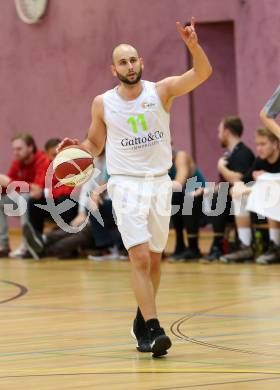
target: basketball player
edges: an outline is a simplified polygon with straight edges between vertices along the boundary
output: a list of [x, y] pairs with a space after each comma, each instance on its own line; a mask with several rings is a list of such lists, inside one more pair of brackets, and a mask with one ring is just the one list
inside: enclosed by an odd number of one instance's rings
[[[208, 79], [212, 71], [211, 66], [205, 53], [199, 44], [195, 28], [195, 21], [193, 17], [190, 25], [184, 28], [177, 22], [177, 30], [192, 56], [193, 68], [181, 75], [167, 78], [155, 83], [141, 80], [144, 64], [136, 49], [128, 44], [119, 44], [112, 52], [112, 74], [119, 79], [119, 85], [94, 99], [92, 106], [92, 122], [86, 141], [82, 144], [95, 156], [99, 155], [106, 143], [107, 170], [109, 174], [108, 191], [113, 203], [119, 229], [125, 246], [128, 251], [132, 267], [132, 283], [138, 306], [137, 314], [133, 324], [132, 333], [137, 340], [137, 349], [142, 352], [152, 352], [154, 357], [165, 355], [171, 344], [171, 340], [165, 333], [158, 320], [155, 299], [160, 281], [160, 269], [161, 255], [168, 239], [172, 191], [168, 171], [172, 164], [172, 155], [169, 126], [170, 112], [174, 98], [186, 94]], [[78, 140], [66, 139], [59, 146], [58, 151], [69, 145], [77, 144]]]

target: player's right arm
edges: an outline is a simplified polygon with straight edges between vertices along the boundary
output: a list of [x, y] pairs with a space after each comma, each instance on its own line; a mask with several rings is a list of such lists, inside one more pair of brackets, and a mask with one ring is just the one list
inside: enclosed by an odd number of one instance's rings
[[[104, 110], [103, 99], [101, 95], [95, 97], [92, 104], [91, 113], [92, 118], [91, 123], [86, 140], [82, 144], [93, 156], [97, 156], [101, 153], [104, 148], [106, 140], [107, 132], [106, 126], [104, 120]], [[76, 139], [65, 138], [62, 142], [58, 145], [57, 152], [59, 152], [64, 148], [73, 145], [78, 145], [80, 140]]]
[[106, 140], [107, 132], [106, 126], [104, 120], [104, 110], [103, 99], [101, 95], [98, 96], [93, 100], [91, 112], [92, 120], [91, 125], [89, 129], [87, 139], [81, 144], [94, 156], [100, 155], [104, 148]]

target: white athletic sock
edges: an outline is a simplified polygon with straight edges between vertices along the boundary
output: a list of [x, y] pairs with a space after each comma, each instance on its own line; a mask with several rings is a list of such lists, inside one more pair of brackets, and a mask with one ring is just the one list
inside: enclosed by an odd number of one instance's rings
[[270, 241], [274, 242], [277, 246], [280, 246], [280, 229], [274, 228], [269, 228], [269, 235]]
[[252, 233], [251, 228], [242, 227], [237, 229], [238, 233], [238, 236], [243, 245], [248, 246], [250, 246], [252, 241]]

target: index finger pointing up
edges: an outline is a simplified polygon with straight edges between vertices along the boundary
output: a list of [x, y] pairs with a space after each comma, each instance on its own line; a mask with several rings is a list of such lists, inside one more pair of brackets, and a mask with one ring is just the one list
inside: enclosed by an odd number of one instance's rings
[[195, 27], [195, 18], [196, 17], [192, 16], [191, 21], [191, 25], [194, 29]]

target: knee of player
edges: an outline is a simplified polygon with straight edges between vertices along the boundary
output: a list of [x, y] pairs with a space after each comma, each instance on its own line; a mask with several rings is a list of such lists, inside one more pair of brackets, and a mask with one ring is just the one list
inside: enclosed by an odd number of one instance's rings
[[133, 255], [135, 256], [130, 256], [131, 260], [132, 266], [139, 271], [145, 272], [149, 273], [151, 264], [150, 263], [150, 258], [149, 254], [144, 253], [141, 253], [137, 254]]

